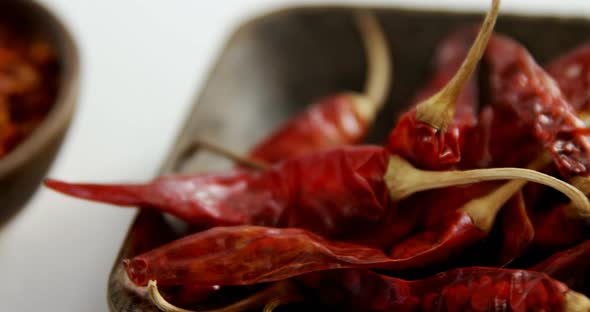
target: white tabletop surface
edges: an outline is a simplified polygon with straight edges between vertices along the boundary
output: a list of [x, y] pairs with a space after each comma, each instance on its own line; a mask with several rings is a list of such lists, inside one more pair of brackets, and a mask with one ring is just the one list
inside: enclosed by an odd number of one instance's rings
[[[62, 148], [50, 171], [50, 176], [71, 180], [100, 181], [141, 181], [153, 176], [171, 145], [195, 94], [200, 88], [223, 42], [240, 23], [252, 16], [288, 5], [302, 4], [302, 1], [263, 0], [190, 1], [186, 0], [41, 0], [56, 12], [72, 30], [80, 48], [82, 58], [81, 91], [77, 112]], [[7, 225], [0, 229], [0, 311], [106, 311], [106, 282], [109, 271], [136, 209], [123, 209], [71, 199], [40, 188], [27, 205]], [[554, 14], [590, 16], [590, 1], [520, 0], [504, 0], [504, 11], [547, 12]], [[329, 1], [335, 3], [368, 4], [480, 9], [489, 5], [487, 0], [450, 0], [446, 1], [386, 0], [366, 2], [358, 1]], [[308, 0], [306, 4], [319, 3]]]

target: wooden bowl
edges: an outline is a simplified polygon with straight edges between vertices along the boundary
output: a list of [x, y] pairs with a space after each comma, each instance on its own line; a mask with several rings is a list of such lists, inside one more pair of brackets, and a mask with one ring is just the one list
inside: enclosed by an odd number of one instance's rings
[[0, 19], [7, 18], [18, 23], [18, 26], [28, 33], [39, 34], [47, 39], [57, 53], [60, 66], [59, 89], [54, 104], [42, 123], [31, 134], [6, 156], [0, 159], [0, 180], [16, 174], [29, 164], [41, 153], [47, 150], [51, 144], [56, 143], [57, 138], [61, 136], [69, 124], [75, 105], [78, 89], [78, 83], [79, 61], [78, 52], [71, 35], [59, 19], [46, 8], [36, 2], [27, 0], [2, 0], [0, 4]]

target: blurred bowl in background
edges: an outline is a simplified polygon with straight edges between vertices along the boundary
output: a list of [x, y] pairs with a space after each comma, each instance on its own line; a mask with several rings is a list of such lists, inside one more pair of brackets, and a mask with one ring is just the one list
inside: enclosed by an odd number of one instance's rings
[[[14, 175], [18, 175], [26, 166], [30, 165], [39, 154], [46, 152], [50, 144], [55, 144], [65, 131], [69, 123], [74, 110], [78, 89], [79, 58], [77, 49], [73, 39], [69, 32], [59, 19], [47, 9], [35, 1], [25, 0], [1, 0], [0, 5], [0, 25], [6, 24], [16, 29], [19, 36], [31, 41], [39, 38], [46, 42], [53, 52], [57, 63], [57, 76], [56, 91], [52, 104], [41, 122], [37, 124], [32, 132], [25, 137], [6, 154], [0, 160], [0, 181]], [[42, 76], [41, 84], [48, 83], [47, 77]], [[4, 44], [0, 41], [0, 47]]]
[[[73, 39], [69, 32], [59, 19], [47, 9], [35, 1], [29, 0], [0, 0], [0, 25], [7, 20], [14, 23], [26, 38], [41, 38], [46, 42], [45, 47], [52, 47], [44, 50], [54, 50], [57, 76], [52, 81], [56, 87], [51, 95], [53, 100], [43, 111], [44, 115], [35, 120], [34, 126], [25, 131], [27, 136], [11, 149], [6, 149], [7, 153], [0, 160], [0, 228], [11, 220], [21, 208], [25, 206], [30, 197], [39, 187], [58, 152], [71, 119], [77, 98], [78, 90], [79, 60], [78, 51]], [[44, 84], [38, 82], [38, 88], [43, 88]], [[29, 50], [30, 55], [36, 55], [35, 51]], [[6, 126], [6, 112], [4, 112], [4, 121]], [[4, 105], [9, 102], [4, 96]], [[27, 105], [18, 109], [27, 110]], [[8, 75], [14, 74], [9, 68]], [[3, 46], [6, 47], [6, 39]]]

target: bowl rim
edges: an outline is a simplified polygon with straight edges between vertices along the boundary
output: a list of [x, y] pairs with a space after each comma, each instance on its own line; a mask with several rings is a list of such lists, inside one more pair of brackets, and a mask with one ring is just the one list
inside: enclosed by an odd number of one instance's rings
[[35, 0], [23, 1], [23, 6], [31, 10], [36, 11], [46, 17], [47, 22], [52, 25], [53, 32], [58, 34], [63, 43], [64, 51], [60, 57], [67, 58], [60, 79], [61, 83], [53, 106], [38, 127], [26, 138], [4, 157], [0, 159], [0, 179], [12, 174], [25, 165], [46, 148], [57, 137], [67, 128], [73, 115], [78, 93], [80, 60], [77, 46], [72, 35], [60, 18], [53, 13], [50, 9]]

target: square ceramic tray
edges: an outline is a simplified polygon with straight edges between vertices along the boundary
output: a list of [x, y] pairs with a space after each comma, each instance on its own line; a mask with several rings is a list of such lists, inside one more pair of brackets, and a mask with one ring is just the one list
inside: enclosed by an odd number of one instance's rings
[[[238, 151], [244, 151], [285, 119], [319, 97], [345, 90], [361, 90], [365, 72], [364, 52], [351, 15], [354, 9], [349, 7], [311, 7], [287, 9], [256, 18], [242, 25], [229, 40], [213, 69], [208, 80], [196, 101], [176, 144], [162, 168], [162, 172], [195, 172], [228, 166], [226, 162], [189, 147], [195, 138], [203, 138]], [[483, 14], [417, 11], [388, 8], [376, 8], [376, 13], [390, 43], [395, 63], [394, 84], [385, 108], [381, 113], [369, 137], [369, 142], [379, 142], [384, 139], [394, 122], [396, 113], [407, 105], [415, 92], [425, 80], [430, 69], [431, 57], [436, 44], [455, 27], [479, 23]], [[540, 64], [590, 38], [590, 21], [579, 19], [501, 15], [496, 30], [514, 37], [528, 47]], [[165, 240], [163, 228], [167, 223], [155, 212], [141, 211], [132, 227], [116, 261], [109, 280], [108, 302], [112, 311], [158, 311], [149, 302], [126, 288], [121, 260], [146, 250]]]

